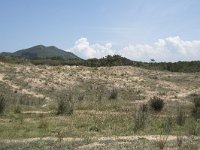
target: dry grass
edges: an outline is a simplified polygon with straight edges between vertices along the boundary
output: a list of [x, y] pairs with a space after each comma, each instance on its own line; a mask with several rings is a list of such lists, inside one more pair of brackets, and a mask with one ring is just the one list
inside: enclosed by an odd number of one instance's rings
[[[67, 143], [62, 143], [62, 139], [70, 137], [89, 139], [93, 137], [98, 137], [128, 136], [136, 134], [149, 136], [153, 135], [160, 134], [163, 129], [170, 134], [175, 134], [179, 132], [184, 136], [189, 134], [199, 136], [199, 132], [200, 124], [199, 119], [192, 119], [191, 114], [193, 104], [190, 98], [192, 93], [200, 94], [200, 88], [198, 87], [200, 73], [193, 73], [189, 74], [183, 73], [174, 73], [163, 71], [155, 71], [131, 67], [107, 67], [91, 68], [79, 66], [61, 66], [53, 67], [47, 66], [17, 65], [13, 65], [1, 63], [0, 72], [0, 94], [4, 94], [5, 99], [8, 104], [4, 114], [0, 116], [0, 139], [13, 139], [43, 137], [58, 137], [63, 145]], [[101, 143], [98, 141], [85, 140], [82, 144], [72, 145], [76, 147], [88, 145], [93, 145], [90, 141], [101, 147], [104, 145], [116, 149], [124, 148], [119, 143], [125, 142], [125, 148], [137, 147], [136, 141], [131, 143], [126, 139], [124, 141]], [[64, 91], [71, 94], [73, 101], [72, 103], [61, 103], [60, 106], [73, 107], [73, 114], [60, 116], [56, 115], [57, 103], [61, 99], [69, 99], [60, 95]], [[150, 98], [155, 96], [163, 99], [165, 106], [162, 110], [157, 113], [151, 112], [148, 103]], [[138, 143], [140, 148], [142, 147], [155, 149], [155, 142], [135, 139]], [[170, 138], [161, 138], [156, 140], [161, 147], [170, 146]], [[180, 137], [172, 139], [174, 148], [180, 146], [184, 148], [184, 144], [180, 144], [182, 140]], [[180, 104], [180, 108], [177, 114], [177, 102]], [[134, 111], [138, 108], [140, 108], [134, 116]], [[136, 133], [135, 127], [138, 129]], [[197, 141], [191, 140], [193, 143]], [[180, 110], [184, 110], [184, 113]]]

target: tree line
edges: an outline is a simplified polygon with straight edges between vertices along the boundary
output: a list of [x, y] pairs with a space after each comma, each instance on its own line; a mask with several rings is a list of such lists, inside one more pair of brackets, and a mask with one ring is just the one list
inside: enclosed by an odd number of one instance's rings
[[90, 59], [85, 60], [76, 58], [77, 59], [70, 59], [66, 60], [60, 57], [44, 58], [26, 59], [21, 57], [7, 56], [0, 56], [0, 60], [1, 62], [17, 64], [26, 64], [30, 63], [34, 65], [45, 65], [56, 66], [65, 65], [78, 66], [97, 67], [102, 67], [121, 66], [130, 66], [139, 67], [147, 69], [158, 70], [165, 70], [173, 72], [184, 72], [188, 73], [193, 72], [200, 72], [200, 61], [189, 61], [191, 62], [182, 61], [171, 63], [173, 62], [151, 62], [149, 63], [145, 62], [133, 61], [119, 55], [109, 55], [99, 59], [96, 58]]

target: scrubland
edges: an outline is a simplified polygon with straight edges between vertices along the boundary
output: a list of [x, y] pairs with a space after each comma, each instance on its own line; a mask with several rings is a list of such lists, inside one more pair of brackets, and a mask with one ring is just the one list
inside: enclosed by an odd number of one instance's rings
[[96, 67], [70, 66], [56, 66], [52, 67], [48, 66], [20, 65], [14, 64], [0, 63], [0, 149], [200, 149], [200, 73], [179, 73], [164, 71], [151, 70], [134, 67], [125, 66], [115, 67]]

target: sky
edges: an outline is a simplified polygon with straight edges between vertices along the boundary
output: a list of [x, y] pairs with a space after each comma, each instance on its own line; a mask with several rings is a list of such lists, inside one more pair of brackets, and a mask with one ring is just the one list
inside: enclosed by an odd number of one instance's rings
[[152, 57], [157, 61], [187, 61], [200, 59], [200, 0], [0, 0], [0, 52], [12, 52], [17, 50], [31, 47], [37, 45], [53, 46], [72, 52], [85, 59], [90, 58], [100, 58], [109, 55], [118, 54], [133, 60], [144, 61], [149, 61]]

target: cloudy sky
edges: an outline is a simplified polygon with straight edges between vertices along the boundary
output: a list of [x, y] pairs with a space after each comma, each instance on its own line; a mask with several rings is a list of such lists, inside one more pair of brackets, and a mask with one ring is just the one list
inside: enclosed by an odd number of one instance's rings
[[109, 54], [118, 54], [134, 60], [144, 61], [148, 61], [153, 58], [159, 61], [200, 60], [200, 8], [200, 0], [0, 0], [0, 52], [5, 51], [13, 51], [41, 44], [48, 46], [53, 45], [65, 50], [70, 51], [83, 58], [91, 58], [95, 57], [99, 58]]

